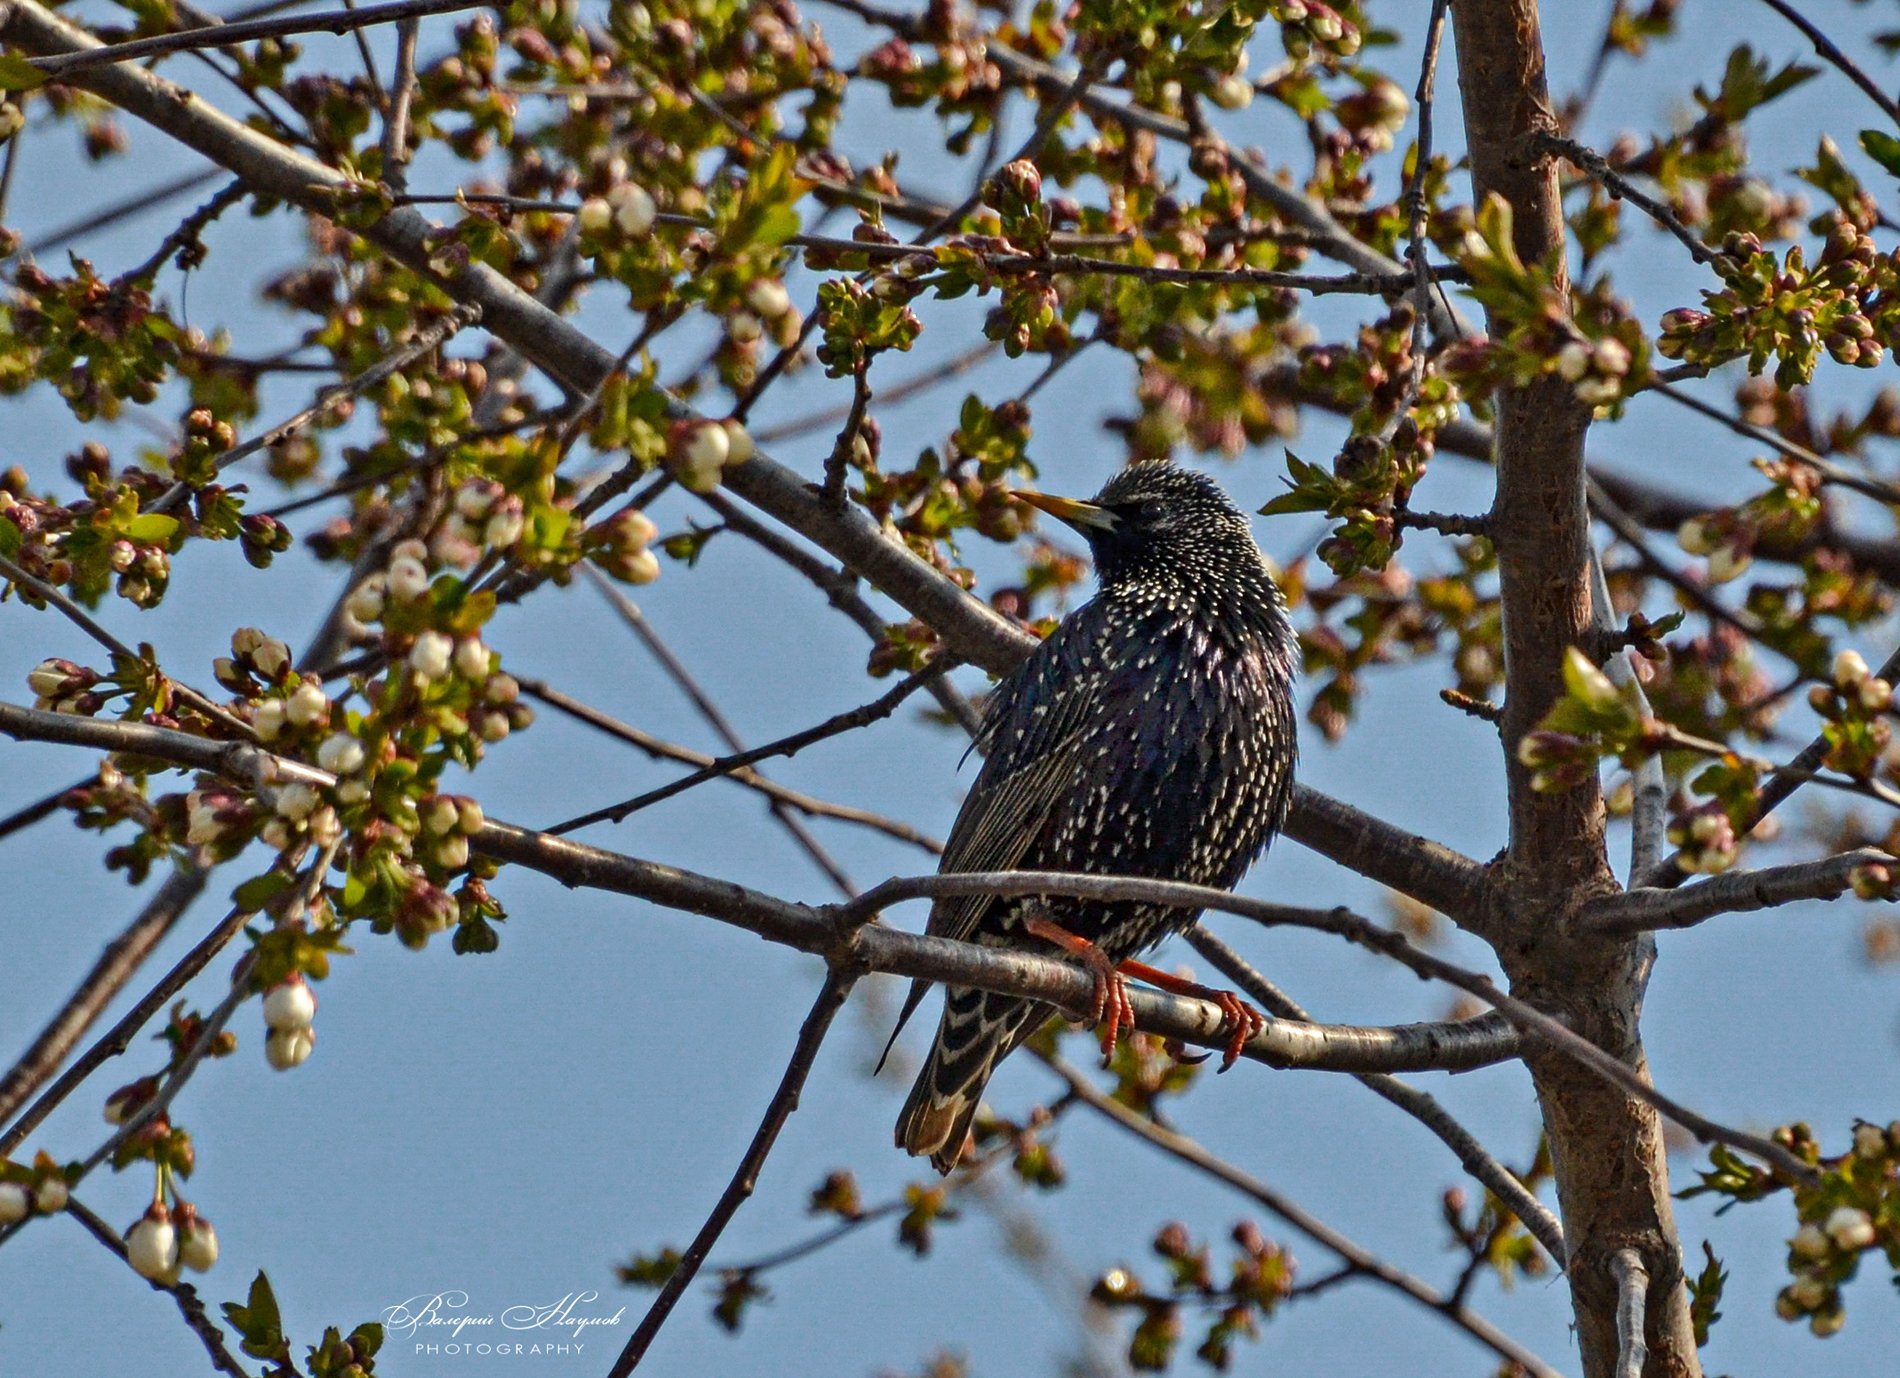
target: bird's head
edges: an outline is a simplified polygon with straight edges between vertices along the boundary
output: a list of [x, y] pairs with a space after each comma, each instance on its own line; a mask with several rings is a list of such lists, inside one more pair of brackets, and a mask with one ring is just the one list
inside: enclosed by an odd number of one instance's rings
[[1017, 494], [1024, 501], [1064, 521], [1088, 539], [1102, 583], [1109, 588], [1133, 582], [1218, 583], [1264, 571], [1263, 561], [1252, 537], [1247, 518], [1209, 477], [1164, 460], [1134, 464], [1113, 477], [1094, 498], [1084, 501], [1031, 492]]

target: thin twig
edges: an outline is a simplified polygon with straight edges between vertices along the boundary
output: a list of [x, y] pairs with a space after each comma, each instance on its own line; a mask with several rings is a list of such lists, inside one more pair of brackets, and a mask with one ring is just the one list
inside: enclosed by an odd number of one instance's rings
[[204, 890], [209, 872], [204, 866], [186, 865], [175, 871], [157, 890], [124, 931], [111, 941], [72, 995], [0, 1081], [0, 1125], [10, 1119], [29, 1096], [56, 1072], [71, 1050]]
[[103, 1063], [124, 1053], [142, 1028], [231, 941], [251, 915], [246, 910], [234, 909], [191, 949], [167, 973], [113, 1028], [95, 1042], [0, 1136], [0, 1156], [9, 1155], [60, 1104]]
[[[1450, 1148], [1466, 1171], [1502, 1202], [1562, 1268], [1566, 1255], [1562, 1226], [1556, 1216], [1523, 1185], [1519, 1178], [1480, 1143], [1432, 1096], [1390, 1073], [1355, 1073], [1356, 1080], [1418, 1121]], [[1184, 932], [1188, 942], [1226, 976], [1276, 1018], [1311, 1023], [1311, 1015], [1199, 922]]]
[[1219, 1157], [1198, 1142], [1139, 1115], [1096, 1088], [1080, 1071], [1059, 1057], [1035, 1051], [1035, 1055], [1067, 1083], [1072, 1093], [1084, 1104], [1128, 1132], [1249, 1197], [1288, 1224], [1354, 1266], [1357, 1272], [1394, 1290], [1442, 1316], [1496, 1354], [1540, 1378], [1557, 1378], [1557, 1372], [1482, 1318], [1353, 1241], [1265, 1183]]
[[834, 968], [828, 971], [824, 983], [801, 1027], [792, 1056], [757, 1131], [730, 1182], [610, 1370], [609, 1378], [625, 1378], [637, 1368], [659, 1331], [693, 1279], [731, 1218], [752, 1192], [767, 1158], [789, 1116], [794, 1112], [817, 1053], [838, 1011], [842, 1008], [856, 979], [853, 973]]
[[1853, 873], [1862, 866], [1900, 867], [1894, 856], [1877, 848], [1863, 848], [1817, 860], [1722, 874], [1681, 889], [1639, 888], [1593, 901], [1583, 908], [1578, 921], [1590, 930], [1607, 935], [1692, 927], [1717, 916], [1777, 907], [1801, 900], [1833, 899], [1851, 889]]
[[[731, 722], [684, 663], [651, 624], [637, 605], [593, 566], [585, 566], [591, 581], [636, 635], [730, 751], [743, 752], [746, 746]], [[857, 886], [836, 860], [786, 806], [773, 799], [769, 809], [777, 821], [847, 900], [857, 894]]]
[[396, 0], [392, 3], [289, 17], [260, 19], [184, 30], [87, 49], [83, 51], [28, 59], [36, 69], [49, 74], [64, 76], [78, 70], [197, 48], [224, 47], [241, 42], [307, 33], [328, 32], [337, 34], [409, 18], [441, 14], [482, 7], [490, 0]]
[[417, 82], [415, 66], [419, 21], [412, 16], [398, 22], [395, 83], [385, 117], [382, 146], [384, 182], [399, 193], [407, 189], [407, 167], [410, 157], [408, 145], [411, 106]]
[[[789, 788], [750, 769], [740, 766], [723, 777], [805, 814], [864, 826], [938, 856], [943, 851], [943, 843], [899, 820], [869, 811], [829, 801]], [[522, 692], [584, 723], [633, 746], [656, 759], [670, 760], [696, 767], [710, 766], [717, 757], [667, 741], [615, 718], [536, 679], [516, 675]]]
[[[70, 621], [116, 657], [137, 663], [142, 658], [94, 619], [61, 589], [31, 574], [4, 556], [0, 556], [0, 574], [55, 608]], [[178, 698], [206, 717], [215, 721], [242, 738], [254, 738], [252, 726], [188, 685], [168, 676], [167, 680]]]
[[872, 395], [868, 375], [868, 366], [861, 366], [853, 372], [853, 398], [844, 423], [825, 462], [822, 492], [825, 501], [835, 509], [842, 509], [846, 501], [846, 476], [865, 421]]
[[1618, 172], [1600, 155], [1576, 141], [1548, 132], [1537, 135], [1537, 143], [1543, 150], [1565, 158], [1601, 184], [1611, 197], [1630, 201], [1683, 243], [1698, 264], [1709, 264], [1723, 257], [1722, 252], [1707, 245], [1665, 205], [1644, 193]]
[[[223, 1332], [210, 1318], [194, 1286], [185, 1282], [163, 1283], [147, 1278], [154, 1290], [165, 1292], [172, 1296], [189, 1328], [198, 1336], [216, 1370], [233, 1378], [252, 1378], [248, 1372], [229, 1351]], [[69, 1198], [65, 1213], [71, 1216], [99, 1242], [123, 1261], [127, 1259], [127, 1251], [123, 1240], [107, 1222], [75, 1198]]]
[[1785, 0], [1762, 0], [1801, 31], [1812, 43], [1818, 55], [1832, 64], [1869, 96], [1896, 125], [1900, 125], [1900, 105], [1876, 82], [1856, 64], [1816, 26]]
[[[231, 464], [290, 438], [344, 398], [361, 394], [441, 346], [462, 329], [482, 318], [479, 306], [458, 305], [441, 318], [422, 329], [407, 344], [352, 377], [320, 388], [312, 404], [278, 425], [211, 458], [209, 467], [221, 471]], [[191, 485], [179, 480], [156, 499], [147, 510], [163, 514], [179, 504], [192, 492]]]
[[556, 837], [602, 821], [619, 822], [628, 816], [739, 767], [777, 756], [790, 756], [812, 744], [870, 724], [890, 716], [907, 697], [949, 668], [950, 662], [942, 660], [913, 673], [878, 699], [834, 716], [816, 725], [767, 744], [722, 757], [700, 770], [628, 800], [559, 823], [543, 830]]
[[1615, 1378], [1642, 1378], [1648, 1355], [1645, 1337], [1646, 1307], [1649, 1274], [1640, 1252], [1627, 1246], [1612, 1253], [1609, 1262], [1617, 1284], [1617, 1300], [1615, 1318], [1618, 1341], [1618, 1352]]

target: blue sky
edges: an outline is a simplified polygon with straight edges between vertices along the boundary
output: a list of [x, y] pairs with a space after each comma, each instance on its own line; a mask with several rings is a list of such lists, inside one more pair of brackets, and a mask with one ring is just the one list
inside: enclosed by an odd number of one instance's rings
[[[421, 1294], [459, 1289], [488, 1312], [597, 1290], [588, 1314], [628, 1313], [576, 1357], [450, 1359], [391, 1340], [383, 1371], [600, 1374], [649, 1296], [613, 1284], [616, 1260], [690, 1237], [725, 1183], [779, 1075], [820, 965], [709, 921], [508, 871], [495, 887], [512, 914], [494, 957], [412, 952], [365, 934], [321, 988], [316, 1055], [288, 1075], [267, 1069], [255, 1005], [236, 1018], [241, 1052], [202, 1071], [174, 1110], [199, 1143], [190, 1193], [220, 1228], [224, 1258], [200, 1286], [208, 1302], [240, 1299], [257, 1267], [268, 1268], [299, 1342]], [[1171, 1218], [1220, 1245], [1248, 1204], [1078, 1113], [1059, 1135], [1074, 1184], [1046, 1197], [999, 1189], [913, 1260], [884, 1224], [776, 1274], [736, 1338], [714, 1328], [699, 1287], [658, 1341], [644, 1371], [674, 1377], [869, 1375], [955, 1349], [979, 1376], [1053, 1372], [1081, 1353], [1113, 1358], [1122, 1321], [1091, 1335], [1081, 1281], [1118, 1262], [1149, 1268], [1148, 1239]], [[1717, 1118], [1754, 1128], [1806, 1117], [1836, 1146], [1855, 1115], [1884, 1121], [1900, 1111], [1894, 974], [1862, 963], [1859, 907], [1845, 902], [1730, 918], [1663, 939], [1645, 1025], [1657, 1083]], [[1345, 1078], [1246, 1067], [1203, 1083], [1178, 1109], [1182, 1126], [1362, 1242], [1441, 1286], [1458, 1271], [1437, 1220], [1439, 1192], [1464, 1179], [1437, 1140]], [[638, 602], [751, 741], [763, 741], [875, 696], [860, 632], [740, 540], [716, 538], [695, 571], [672, 567]], [[1482, 859], [1504, 841], [1500, 761], [1492, 734], [1437, 702], [1440, 669], [1377, 673], [1352, 735], [1336, 748], [1306, 734], [1303, 779]], [[72, 1224], [50, 1220], [0, 1249], [0, 1375], [199, 1369], [204, 1356], [171, 1307]], [[713, 1260], [749, 1258], [806, 1236], [805, 1196], [833, 1167], [854, 1170], [870, 1203], [922, 1178], [889, 1141], [904, 1077], [868, 1078], [899, 989], [881, 977], [854, 996], [766, 1173]], [[98, 841], [57, 820], [0, 843], [7, 998], [0, 1002], [0, 1058], [23, 1047], [139, 902], [97, 866]], [[1824, 1345], [1771, 1316], [1789, 1218], [1782, 1202], [1715, 1216], [1698, 1200], [1678, 1210], [1691, 1259], [1707, 1238], [1733, 1274], [1709, 1371], [1869, 1372], [1889, 1352], [1900, 1303], [1872, 1270], [1848, 1291], [1848, 1329]], [[509, 667], [676, 741], [719, 749], [690, 706], [584, 582], [500, 615], [490, 637]], [[227, 551], [193, 549], [157, 615], [109, 603], [100, 615], [124, 638], [153, 640], [168, 668], [203, 684], [233, 625], [254, 622], [300, 646], [327, 605], [334, 576], [297, 552], [259, 573]], [[1282, 1313], [1236, 1368], [1289, 1376], [1491, 1372], [1490, 1359], [1434, 1316], [1358, 1283]], [[831, 898], [824, 880], [749, 792], [722, 783], [695, 790], [588, 839], [812, 902]], [[769, 768], [775, 779], [946, 832], [970, 775], [959, 740], [905, 713]], [[504, 745], [471, 783], [492, 816], [538, 826], [629, 795], [676, 774], [549, 714]], [[1685, 4], [1684, 34], [1641, 65], [1614, 63], [1584, 136], [1596, 146], [1677, 115], [1743, 37], [1777, 61], [1805, 55], [1800, 38], [1762, 6]], [[1217, 921], [1215, 927], [1322, 1018], [1384, 1023], [1442, 1016], [1452, 996], [1329, 940]], [[1033, 454], [1053, 492], [1092, 492], [1121, 454], [1100, 420], [1129, 404], [1126, 368], [1096, 353], [1038, 397]], [[72, 131], [49, 131], [25, 145], [10, 220], [31, 238], [112, 194], [192, 168], [189, 158], [134, 130], [135, 157], [95, 169], [78, 164]], [[1657, 401], [1596, 435], [1593, 452], [1633, 472], [1716, 496], [1748, 483], [1749, 446]], [[296, 324], [243, 298], [298, 252], [286, 229], [232, 215], [211, 234], [212, 262], [183, 299], [194, 324], [230, 323], [246, 353], [293, 341]], [[1878, 113], [1832, 74], [1798, 91], [1750, 132], [1763, 167], [1807, 161], [1822, 128], [1845, 147]], [[1528, 1157], [1537, 1123], [1527, 1076], [1502, 1068], [1420, 1080], [1510, 1162]], [[1548, 1361], [1574, 1372], [1565, 1291], [1548, 1279], [1475, 1290], [1475, 1304]], [[1383, 912], [1376, 888], [1287, 843], [1247, 879], [1245, 893]], [[965, 390], [1007, 396], [1034, 375], [1032, 362], [988, 365], [938, 395], [878, 412], [892, 453], [941, 442]], [[9, 601], [0, 614], [0, 694], [20, 698], [25, 670], [46, 654], [97, 660], [75, 629]], [[29, 1146], [81, 1158], [103, 1139], [103, 1093], [160, 1062], [143, 1043], [50, 1120]], [[38, 397], [8, 401], [5, 459], [52, 483], [79, 430]], [[1674, 245], [1640, 227], [1616, 271], [1645, 319], [1691, 299]], [[813, 827], [860, 884], [929, 867], [920, 853], [863, 831], [818, 821]], [[1552, 84], [1567, 91], [1587, 66], [1607, 3], [1549, 6]], [[84, 773], [71, 750], [6, 745], [0, 811]], [[980, 306], [928, 304], [917, 354], [886, 365], [893, 380], [958, 352], [977, 336]], [[1278, 492], [1285, 462], [1276, 444], [1213, 470], [1248, 509]], [[1452, 512], [1485, 505], [1478, 467], [1446, 457], [1425, 481], [1420, 503]], [[78, 245], [110, 272], [141, 259], [169, 223], [160, 215]], [[120, 1226], [135, 1218], [150, 1183], [136, 1172], [88, 1181], [80, 1197]], [[1049, 1073], [1018, 1057], [993, 1082], [992, 1099], [1012, 1114], [1055, 1094]], [[229, 868], [148, 968], [154, 978], [216, 918], [244, 867]], [[843, 401], [847, 391], [810, 370], [779, 390], [766, 421]], [[1290, 559], [1315, 539], [1309, 518], [1256, 522], [1268, 553]], [[1843, 39], [1873, 26], [1862, 7], [1817, 1], [1808, 12]], [[1061, 1251], [1032, 1265], [999, 1247], [1026, 1219]], [[902, 139], [905, 126], [862, 110], [854, 138], [866, 153]], [[604, 296], [582, 319], [616, 349], [632, 327]], [[1816, 390], [1823, 405], [1847, 405], [1883, 379], [1832, 375]], [[1226, 123], [1240, 143], [1285, 136], [1259, 105]], [[831, 440], [822, 432], [774, 453], [814, 475]], [[1325, 1253], [1263, 1217], [1311, 1277], [1330, 1266]], [[912, 152], [904, 170], [955, 195], [966, 179]], [[1441, 78], [1440, 147], [1459, 146], [1456, 82]], [[705, 512], [674, 493], [655, 512], [664, 531]], [[1339, 433], [1322, 422], [1294, 443], [1309, 458], [1329, 453]], [[1425, 536], [1407, 546], [1419, 569], [1442, 568], [1444, 554]], [[208, 1007], [229, 970], [221, 960], [190, 992]], [[1332, 298], [1314, 316], [1335, 329], [1353, 308]], [[1415, 27], [1421, 6], [1386, 5], [1381, 18]], [[1453, 939], [1452, 955], [1485, 966], [1481, 948]], [[1415, 71], [1415, 31], [1392, 68]], [[812, 7], [842, 44], [853, 30]], [[1680, 1188], [1700, 1155], [1674, 1161]], [[266, 417], [295, 409], [281, 390]], [[918, 905], [891, 919], [921, 927]]]

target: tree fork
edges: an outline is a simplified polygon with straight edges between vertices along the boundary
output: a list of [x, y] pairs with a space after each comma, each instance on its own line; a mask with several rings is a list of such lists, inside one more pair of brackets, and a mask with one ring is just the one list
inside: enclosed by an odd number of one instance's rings
[[[1490, 529], [1498, 551], [1508, 693], [1500, 724], [1509, 787], [1511, 840], [1499, 861], [1490, 933], [1515, 994], [1568, 1021], [1577, 1032], [1646, 1074], [1638, 1022], [1654, 946], [1646, 937], [1619, 941], [1583, 935], [1573, 920], [1581, 905], [1616, 888], [1605, 854], [1603, 799], [1595, 781], [1557, 794], [1536, 794], [1514, 748], [1562, 693], [1561, 664], [1566, 647], [1592, 643], [1590, 532], [1584, 492], [1584, 442], [1592, 412], [1560, 378], [1552, 377], [1499, 394], [1496, 432], [1497, 490]], [[1644, 1320], [1650, 1378], [1701, 1378], [1685, 1290], [1657, 1113], [1554, 1053], [1533, 1051], [1526, 1056], [1536, 1083], [1551, 1150], [1570, 1258], [1567, 1269], [1585, 1378], [1615, 1378], [1618, 1362], [1618, 1282], [1611, 1264], [1619, 1249], [1637, 1249], [1651, 1277]], [[1476, 202], [1495, 192], [1512, 207], [1517, 254], [1529, 264], [1562, 257], [1566, 236], [1555, 163], [1540, 140], [1558, 129], [1549, 101], [1537, 0], [1453, 0], [1453, 27]]]

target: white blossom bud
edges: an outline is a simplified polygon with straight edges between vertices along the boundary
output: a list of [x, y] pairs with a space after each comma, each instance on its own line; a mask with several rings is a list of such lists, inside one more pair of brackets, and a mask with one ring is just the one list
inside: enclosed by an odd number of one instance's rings
[[312, 1027], [317, 1006], [316, 999], [306, 980], [298, 973], [269, 989], [264, 995], [263, 1010], [266, 1027], [272, 1030], [292, 1030]]
[[136, 1272], [150, 1280], [168, 1284], [176, 1281], [179, 1265], [177, 1236], [168, 1211], [162, 1203], [155, 1201], [151, 1208], [127, 1233], [125, 1239], [128, 1261]]
[[385, 602], [385, 580], [383, 575], [377, 574], [368, 577], [353, 590], [345, 605], [345, 611], [360, 624], [369, 624], [378, 621], [383, 613]]
[[485, 824], [485, 813], [479, 802], [469, 797], [461, 797], [456, 800], [457, 814], [457, 827], [460, 832], [471, 835], [480, 831]]
[[1882, 713], [1892, 706], [1893, 698], [1892, 686], [1888, 681], [1871, 675], [1860, 682], [1856, 693], [1863, 709], [1871, 713]]
[[513, 702], [519, 697], [520, 689], [519, 682], [511, 675], [501, 671], [489, 677], [483, 691], [483, 697], [486, 702], [497, 705], [505, 705]]
[[1857, 1156], [1867, 1159], [1877, 1159], [1887, 1152], [1886, 1136], [1880, 1127], [1872, 1124], [1862, 1123], [1856, 1127], [1853, 1137], [1854, 1150]]
[[317, 750], [317, 762], [325, 769], [337, 775], [348, 775], [360, 769], [366, 761], [366, 754], [360, 741], [346, 732], [338, 732], [325, 739]]
[[1719, 584], [1728, 582], [1738, 577], [1752, 565], [1752, 555], [1740, 551], [1737, 547], [1725, 544], [1717, 547], [1708, 557], [1707, 570], [1711, 582]]
[[33, 1202], [32, 1195], [25, 1186], [13, 1182], [0, 1182], [0, 1224], [11, 1224], [26, 1218], [31, 1211]]
[[511, 728], [506, 714], [501, 712], [491, 712], [482, 715], [478, 731], [482, 740], [490, 744], [498, 743], [509, 735]]
[[624, 183], [613, 189], [608, 198], [613, 210], [614, 222], [622, 234], [631, 237], [645, 234], [655, 221], [656, 207], [651, 195], [636, 183]]
[[1828, 1256], [1831, 1248], [1827, 1235], [1817, 1226], [1811, 1223], [1802, 1225], [1790, 1242], [1790, 1248], [1797, 1256], [1812, 1261], [1817, 1261]]
[[725, 463], [729, 466], [743, 464], [756, 454], [756, 445], [744, 425], [735, 418], [727, 418], [723, 423], [728, 443], [728, 453]]
[[643, 548], [626, 556], [615, 564], [616, 573], [626, 582], [636, 585], [646, 585], [660, 578], [661, 567], [657, 556], [650, 550]]
[[302, 782], [294, 782], [278, 789], [275, 796], [274, 805], [277, 815], [295, 821], [301, 821], [309, 817], [323, 800], [316, 786]]
[[1209, 93], [1210, 99], [1219, 107], [1225, 110], [1234, 111], [1245, 109], [1251, 104], [1255, 94], [1254, 86], [1240, 74], [1228, 74], [1215, 82]]
[[454, 834], [443, 838], [437, 843], [434, 852], [434, 857], [438, 865], [450, 870], [456, 870], [467, 865], [470, 851], [468, 837], [458, 834]]
[[215, 1229], [208, 1219], [195, 1215], [181, 1232], [178, 1247], [179, 1262], [185, 1267], [201, 1273], [209, 1271], [219, 1258], [219, 1244]]
[[613, 218], [613, 209], [604, 198], [592, 197], [583, 201], [579, 211], [579, 219], [581, 227], [585, 232], [599, 234], [605, 230]]
[[436, 795], [419, 809], [421, 823], [425, 832], [434, 835], [443, 835], [452, 832], [459, 824], [460, 814], [454, 799], [446, 795]]
[[1865, 660], [1856, 650], [1846, 649], [1838, 652], [1833, 662], [1832, 677], [1835, 685], [1842, 690], [1850, 689], [1869, 677], [1870, 671]]
[[327, 717], [330, 704], [319, 683], [313, 679], [304, 679], [285, 702], [284, 712], [289, 723], [299, 727], [307, 727], [315, 724]]
[[475, 480], [463, 484], [457, 489], [454, 499], [455, 510], [462, 517], [472, 522], [483, 520], [493, 509], [497, 495], [495, 487], [487, 481]]
[[301, 1064], [308, 1059], [314, 1047], [314, 1030], [310, 1028], [271, 1030], [266, 1041], [266, 1055], [269, 1065], [276, 1070], [288, 1070]]
[[39, 663], [27, 676], [28, 686], [37, 697], [50, 699], [58, 696], [70, 677], [68, 672], [57, 659], [47, 659]]
[[451, 639], [440, 632], [428, 631], [419, 635], [408, 657], [408, 665], [418, 678], [425, 680], [440, 679], [448, 673], [454, 648]]
[[489, 547], [500, 548], [512, 547], [521, 537], [525, 527], [525, 517], [521, 511], [510, 508], [495, 512], [486, 521], [483, 532], [483, 540]]
[[486, 678], [490, 669], [491, 651], [478, 638], [467, 638], [455, 644], [452, 659], [453, 668], [458, 675], [468, 680], [481, 680]]
[[1626, 375], [1633, 360], [1629, 349], [1619, 340], [1612, 337], [1599, 340], [1592, 351], [1592, 362], [1597, 372], [1616, 377]]
[[775, 320], [791, 309], [791, 299], [783, 282], [776, 279], [760, 279], [749, 285], [746, 294], [747, 302], [756, 313], [767, 320]]
[[273, 741], [280, 735], [287, 720], [285, 702], [273, 698], [260, 704], [253, 715], [253, 727], [260, 740], [267, 743]]
[[1615, 378], [1589, 377], [1575, 383], [1573, 390], [1579, 400], [1593, 406], [1606, 405], [1617, 400], [1621, 393], [1620, 383]]
[[1824, 1283], [1812, 1276], [1801, 1276], [1787, 1290], [1788, 1296], [1804, 1311], [1811, 1311], [1820, 1306], [1826, 1301], [1828, 1293]]
[[348, 806], [363, 802], [370, 797], [370, 787], [367, 781], [360, 778], [351, 778], [340, 781], [333, 789], [333, 795], [339, 803]]
[[1591, 359], [1591, 348], [1585, 341], [1571, 340], [1560, 349], [1556, 357], [1557, 372], [1566, 382], [1577, 383], [1588, 373]]
[[34, 1207], [41, 1214], [55, 1214], [66, 1209], [70, 1195], [68, 1183], [63, 1176], [53, 1173], [36, 1184], [33, 1193]]
[[1845, 1325], [1845, 1316], [1844, 1309], [1837, 1307], [1830, 1310], [1813, 1314], [1809, 1320], [1809, 1329], [1812, 1334], [1820, 1338], [1826, 1338], [1838, 1333]]
[[1857, 1251], [1875, 1243], [1876, 1232], [1869, 1214], [1864, 1210], [1855, 1207], [1843, 1206], [1834, 1210], [1823, 1225], [1824, 1232], [1844, 1251]]
[[404, 556], [392, 560], [387, 573], [386, 586], [388, 593], [401, 601], [413, 601], [423, 596], [430, 586], [426, 568], [420, 559]]

